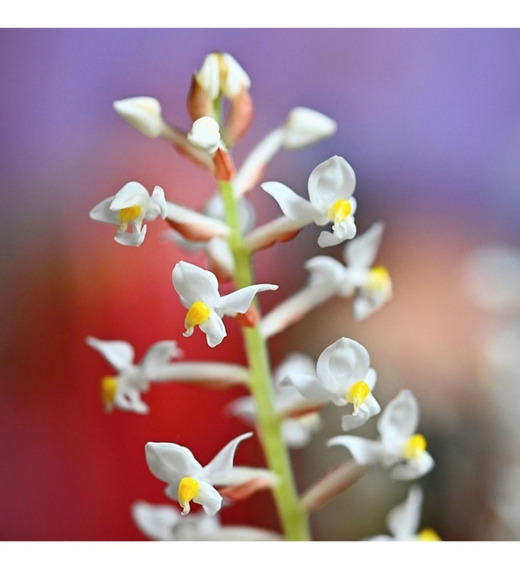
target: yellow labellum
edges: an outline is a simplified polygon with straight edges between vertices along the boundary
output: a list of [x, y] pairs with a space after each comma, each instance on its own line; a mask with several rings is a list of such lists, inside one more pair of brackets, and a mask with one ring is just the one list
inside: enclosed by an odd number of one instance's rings
[[117, 393], [118, 380], [112, 376], [107, 376], [102, 379], [101, 384], [101, 398], [104, 405], [107, 409], [111, 407]]
[[366, 285], [366, 289], [370, 292], [381, 292], [385, 290], [389, 287], [391, 283], [389, 274], [386, 268], [383, 266], [378, 265], [370, 269]]
[[424, 528], [419, 532], [417, 536], [417, 540], [422, 541], [441, 541], [441, 539], [437, 533], [436, 532], [436, 531], [430, 528]]
[[352, 210], [352, 206], [350, 202], [346, 199], [339, 199], [328, 209], [327, 214], [328, 217], [335, 225], [341, 222], [345, 219], [351, 214]]
[[358, 381], [352, 385], [346, 394], [346, 400], [354, 405], [354, 410], [353, 415], [356, 416], [358, 412], [361, 405], [365, 400], [370, 393], [370, 388], [366, 382], [362, 381]]
[[418, 457], [426, 451], [427, 445], [426, 439], [423, 435], [419, 434], [414, 434], [405, 444], [403, 450], [403, 454], [406, 459], [414, 459]]
[[129, 223], [137, 219], [141, 215], [142, 207], [139, 205], [123, 208], [119, 210], [119, 218], [121, 226], [125, 226]]
[[185, 324], [186, 330], [185, 335], [191, 335], [195, 326], [199, 325], [207, 320], [210, 315], [211, 310], [204, 302], [200, 301], [195, 301], [190, 307], [187, 313], [185, 320]]
[[197, 495], [199, 488], [199, 482], [193, 478], [187, 477], [181, 478], [178, 488], [178, 499], [180, 504], [183, 508], [181, 515], [187, 515], [190, 511], [190, 507], [189, 502]]

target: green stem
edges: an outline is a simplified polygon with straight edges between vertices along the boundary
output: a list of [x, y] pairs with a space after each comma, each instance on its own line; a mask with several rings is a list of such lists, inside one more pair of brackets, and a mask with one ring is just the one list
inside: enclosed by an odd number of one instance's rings
[[[268, 467], [278, 475], [279, 482], [273, 489], [273, 494], [286, 540], [299, 541], [311, 540], [307, 515], [301, 507], [294, 479], [289, 453], [282, 437], [281, 421], [275, 409], [271, 375], [271, 368], [267, 346], [258, 326], [243, 329], [251, 377], [250, 388], [256, 402], [258, 430], [260, 435]], [[255, 284], [251, 254], [244, 246], [237, 201], [230, 182], [218, 181], [225, 208], [227, 221], [231, 231], [229, 242], [235, 260], [235, 278], [238, 289]]]

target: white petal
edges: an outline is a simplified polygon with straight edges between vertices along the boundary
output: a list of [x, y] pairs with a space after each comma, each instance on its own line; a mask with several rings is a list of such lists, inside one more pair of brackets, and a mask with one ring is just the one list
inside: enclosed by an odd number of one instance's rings
[[156, 477], [165, 482], [177, 486], [182, 477], [196, 477], [202, 472], [202, 467], [188, 448], [173, 443], [159, 442], [148, 442], [145, 446], [146, 461], [150, 470]]
[[168, 363], [171, 358], [182, 355], [182, 351], [178, 347], [177, 342], [173, 341], [162, 341], [156, 343], [149, 348], [142, 360], [140, 365], [148, 378], [153, 378], [154, 374], [162, 367]]
[[155, 186], [151, 196], [149, 209], [145, 216], [147, 220], [153, 220], [159, 215], [163, 220], [166, 216], [166, 201], [164, 191], [160, 186]]
[[86, 337], [86, 343], [103, 355], [104, 358], [119, 372], [132, 366], [134, 357], [134, 349], [128, 342], [122, 341], [108, 341], [102, 340], [92, 337]]
[[162, 541], [167, 541], [172, 540], [172, 528], [181, 520], [181, 516], [176, 508], [170, 505], [153, 505], [143, 501], [137, 501], [132, 505], [131, 510], [132, 517], [135, 523], [144, 535], [153, 540]]
[[146, 235], [147, 227], [145, 224], [140, 231], [134, 227], [132, 232], [122, 231], [118, 231], [113, 239], [120, 244], [128, 246], [140, 246], [143, 242]]
[[402, 503], [392, 509], [387, 516], [387, 526], [391, 534], [401, 541], [407, 538], [414, 537], [419, 530], [423, 495], [421, 488], [417, 486], [410, 487], [407, 499]]
[[311, 357], [302, 353], [294, 352], [288, 354], [276, 368], [274, 371], [274, 375], [275, 383], [279, 383], [286, 376], [292, 373], [306, 373], [311, 375], [315, 373], [315, 362]]
[[401, 390], [393, 400], [389, 402], [378, 421], [377, 428], [385, 446], [400, 446], [415, 433], [419, 422], [419, 405], [414, 395], [408, 390]]
[[216, 151], [219, 146], [221, 138], [218, 122], [214, 118], [207, 116], [203, 116], [194, 121], [191, 131], [186, 135], [189, 142], [199, 149], [212, 154]]
[[276, 200], [280, 207], [284, 215], [292, 220], [305, 220], [310, 224], [315, 216], [315, 210], [311, 203], [297, 194], [287, 186], [279, 182], [266, 182], [261, 184], [262, 189]]
[[367, 375], [370, 364], [370, 360], [368, 352], [363, 346], [354, 340], [343, 337], [336, 341], [325, 349], [319, 357], [317, 363], [316, 368], [317, 374], [324, 388], [329, 392], [344, 397], [348, 389], [351, 385], [353, 381], [363, 381]]
[[138, 414], [147, 414], [149, 411], [149, 407], [141, 400], [140, 391], [141, 389], [137, 383], [129, 381], [122, 377], [119, 381], [117, 392], [113, 402], [116, 407], [121, 410], [135, 412]]
[[244, 440], [253, 436], [252, 431], [241, 435], [229, 442], [203, 469], [203, 475], [205, 480], [215, 485], [227, 483], [232, 472], [234, 455], [239, 444]]
[[110, 207], [111, 211], [118, 211], [124, 208], [136, 206], [148, 207], [150, 196], [145, 187], [141, 184], [135, 181], [131, 181], [124, 185], [115, 195]]
[[340, 238], [336, 233], [326, 231], [322, 231], [318, 238], [318, 245], [323, 248], [335, 246], [343, 242], [346, 239]]
[[163, 124], [161, 113], [161, 105], [155, 98], [149, 97], [134, 97], [113, 102], [113, 107], [120, 116], [140, 132], [151, 138], [155, 138], [161, 135]]
[[223, 92], [228, 98], [233, 99], [240, 91], [243, 88], [249, 89], [251, 84], [249, 76], [236, 60], [228, 53], [224, 53], [221, 55], [227, 70], [225, 83], [221, 87]]
[[330, 398], [330, 393], [323, 387], [321, 382], [318, 378], [315, 373], [310, 374], [310, 373], [293, 372], [281, 379], [280, 384], [284, 385], [288, 382], [294, 386], [306, 399], [314, 400], [317, 402], [327, 402]]
[[220, 74], [219, 55], [215, 53], [210, 53], [205, 58], [201, 67], [196, 76], [197, 80], [204, 89], [207, 90], [210, 96], [213, 100], [217, 98], [220, 91]]
[[206, 334], [207, 338], [207, 343], [210, 347], [214, 347], [220, 344], [227, 334], [224, 324], [220, 316], [212, 310], [207, 320], [199, 325], [200, 329]]
[[238, 313], [245, 313], [250, 306], [256, 294], [263, 291], [277, 290], [279, 285], [267, 284], [259, 284], [244, 287], [229, 294], [221, 297], [220, 306], [216, 309], [221, 315], [234, 316]]
[[202, 480], [199, 480], [199, 488], [196, 496], [194, 497], [193, 501], [203, 506], [204, 512], [209, 515], [215, 515], [220, 509], [222, 505], [222, 497], [212, 485]]
[[287, 419], [282, 422], [282, 435], [284, 440], [288, 447], [296, 449], [302, 448], [310, 442], [314, 430], [306, 425], [307, 424], [297, 419]]
[[308, 189], [310, 201], [315, 208], [320, 211], [326, 213], [331, 206], [339, 199], [350, 199], [355, 189], [356, 179], [354, 171], [347, 161], [341, 157], [337, 156], [333, 156], [320, 164], [311, 172], [308, 182]]
[[351, 414], [347, 414], [343, 416], [341, 420], [341, 424], [343, 431], [347, 432], [360, 427], [368, 421], [371, 416], [367, 408], [360, 407], [356, 415]]
[[217, 237], [227, 237], [229, 234], [229, 228], [225, 223], [220, 220], [173, 203], [167, 201], [166, 206], [166, 218], [171, 226], [185, 238], [189, 240], [198, 241], [207, 241], [212, 238]]
[[380, 245], [384, 228], [383, 223], [379, 222], [372, 225], [371, 228], [345, 245], [344, 252], [344, 257], [345, 261], [348, 266], [358, 266], [368, 268], [372, 266], [376, 258]]
[[334, 134], [337, 129], [336, 122], [320, 112], [304, 107], [297, 107], [290, 111], [284, 126], [284, 132], [283, 147], [286, 149], [298, 149], [315, 143]]
[[196, 301], [203, 301], [211, 308], [220, 301], [220, 296], [218, 292], [218, 281], [215, 275], [211, 272], [184, 261], [179, 261], [173, 269], [172, 276], [173, 284], [180, 297], [184, 306], [188, 308]]
[[381, 443], [354, 436], [346, 435], [330, 438], [327, 444], [328, 446], [341, 445], [347, 448], [356, 462], [361, 465], [367, 465], [376, 463], [381, 459], [382, 453]]
[[309, 285], [319, 287], [325, 286], [333, 289], [335, 293], [340, 292], [344, 295], [354, 293], [354, 288], [349, 289], [347, 278], [348, 274], [344, 265], [334, 258], [326, 256], [317, 256], [308, 260], [304, 263], [304, 267], [310, 272]]
[[423, 452], [420, 457], [413, 460], [410, 460], [403, 464], [399, 464], [394, 467], [391, 473], [391, 477], [394, 479], [403, 480], [411, 480], [416, 479], [425, 475], [432, 470], [435, 464], [431, 455], [427, 452]]
[[105, 199], [95, 206], [89, 213], [90, 218], [97, 221], [118, 225], [120, 224], [119, 217], [118, 213], [110, 210], [110, 206], [113, 200], [114, 196], [112, 196]]

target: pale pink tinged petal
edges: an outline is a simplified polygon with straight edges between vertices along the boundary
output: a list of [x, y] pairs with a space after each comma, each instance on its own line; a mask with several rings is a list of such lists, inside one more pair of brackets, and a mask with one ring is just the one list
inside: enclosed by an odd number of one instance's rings
[[256, 490], [268, 488], [275, 486], [279, 480], [278, 476], [272, 471], [266, 468], [262, 468], [242, 466], [233, 466], [222, 485], [226, 486], [225, 491], [232, 491], [232, 487], [238, 487], [239, 491], [245, 493], [247, 490], [246, 486], [252, 483], [251, 488], [256, 488]]
[[181, 517], [177, 509], [170, 505], [155, 505], [142, 501], [136, 501], [131, 508], [131, 514], [135, 523], [144, 535], [153, 540], [162, 541], [168, 541], [172, 539], [172, 528], [180, 521]]
[[165, 340], [165, 341], [158, 342], [151, 346], [145, 354], [140, 364], [144, 372], [148, 378], [152, 379], [159, 369], [169, 362], [171, 358], [182, 356], [182, 350], [179, 349], [177, 342]]
[[280, 217], [254, 230], [245, 237], [244, 242], [246, 249], [250, 252], [257, 251], [271, 246], [278, 242], [285, 242], [294, 238], [305, 225], [309, 224], [309, 220], [293, 220], [286, 217]]
[[203, 476], [208, 482], [215, 485], [228, 483], [227, 482], [232, 471], [234, 455], [239, 444], [244, 440], [253, 436], [253, 432], [248, 432], [237, 437], [228, 443], [203, 469]]
[[393, 400], [389, 402], [378, 421], [377, 428], [385, 445], [391, 445], [403, 443], [411, 437], [416, 431], [419, 421], [419, 406], [417, 400], [410, 390], [401, 390]]
[[413, 485], [410, 489], [406, 500], [402, 503], [392, 509], [387, 516], [387, 526], [390, 533], [400, 540], [404, 540], [417, 534], [420, 527], [421, 512], [423, 497], [423, 492], [419, 486]]
[[236, 196], [241, 196], [251, 189], [259, 182], [266, 165], [276, 154], [280, 150], [284, 134], [282, 129], [278, 128], [267, 135], [252, 151], [245, 160], [235, 176], [233, 183], [234, 192]]
[[195, 477], [201, 473], [203, 468], [188, 448], [173, 443], [159, 442], [148, 442], [145, 446], [146, 461], [149, 468], [154, 475], [159, 479], [164, 482], [174, 485], [180, 481], [184, 477]]
[[148, 226], [144, 225], [141, 230], [137, 230], [134, 225], [133, 232], [122, 231], [118, 231], [113, 239], [120, 244], [127, 246], [140, 246], [143, 242], [147, 232], [147, 227]]
[[321, 508], [326, 504], [334, 497], [340, 494], [352, 486], [355, 482], [359, 480], [366, 471], [366, 467], [363, 467], [351, 460], [333, 468], [309, 488], [301, 497], [300, 504], [304, 511], [309, 512], [315, 511]]
[[356, 180], [354, 171], [347, 161], [341, 157], [334, 156], [320, 164], [311, 172], [308, 182], [308, 189], [310, 201], [315, 208], [323, 212], [327, 212], [331, 205], [340, 199], [347, 199], [351, 198], [355, 188]]
[[207, 241], [215, 237], [227, 237], [229, 234], [229, 228], [224, 222], [173, 203], [166, 202], [166, 220], [170, 226], [187, 239], [195, 241]]
[[86, 337], [86, 343], [97, 351], [119, 372], [132, 366], [134, 357], [134, 349], [128, 342], [122, 341], [101, 340], [93, 337]]
[[188, 308], [196, 301], [202, 301], [212, 307], [220, 301], [220, 296], [218, 292], [218, 280], [214, 274], [195, 265], [181, 260], [174, 268], [172, 272], [172, 278], [174, 287], [180, 296], [183, 303]]
[[219, 147], [216, 151], [213, 157], [213, 161], [215, 166], [215, 176], [216, 180], [223, 181], [231, 181], [235, 174], [235, 166], [231, 156], [228, 151], [221, 147]]
[[102, 201], [93, 208], [89, 213], [90, 218], [94, 220], [106, 223], [118, 225], [120, 224], [118, 212], [110, 210], [110, 206], [115, 196], [110, 196]]
[[348, 266], [359, 266], [364, 268], [368, 268], [372, 266], [377, 256], [379, 250], [384, 228], [384, 224], [379, 222], [372, 225], [370, 229], [355, 238], [345, 245], [343, 253], [345, 261]]
[[220, 344], [227, 335], [224, 323], [219, 315], [212, 310], [207, 320], [199, 325], [200, 329], [207, 335], [207, 346], [214, 347]]
[[294, 372], [284, 377], [280, 382], [280, 384], [292, 384], [302, 396], [310, 400], [323, 404], [328, 401], [330, 397], [329, 393], [322, 385], [316, 374], [311, 374]]
[[220, 492], [222, 496], [226, 497], [235, 501], [242, 501], [258, 491], [268, 489], [272, 487], [272, 483], [265, 479], [260, 478], [256, 478], [238, 485], [228, 486], [221, 488]]
[[303, 318], [307, 314], [318, 306], [329, 300], [334, 295], [333, 291], [327, 287], [305, 287], [279, 305], [262, 318], [259, 325], [262, 335], [267, 338], [272, 336], [282, 331]]
[[194, 502], [202, 505], [205, 513], [209, 515], [214, 515], [221, 509], [222, 503], [222, 497], [216, 489], [210, 484], [199, 479], [199, 488], [197, 494], [193, 499]]
[[237, 313], [234, 317], [235, 322], [244, 327], [255, 327], [260, 320], [260, 313], [258, 309], [255, 305], [251, 305], [244, 313]]
[[311, 203], [297, 194], [290, 188], [284, 184], [279, 182], [265, 182], [261, 184], [262, 189], [276, 200], [285, 216], [293, 220], [300, 220], [309, 223], [313, 222], [315, 215], [315, 210]]
[[261, 292], [277, 290], [280, 286], [271, 284], [258, 284], [256, 285], [247, 286], [221, 297], [220, 305], [217, 309], [220, 314], [229, 316], [233, 316], [239, 313], [244, 313], [247, 311], [253, 300], [255, 295]]
[[115, 195], [110, 207], [111, 210], [118, 211], [121, 209], [138, 205], [145, 207], [147, 208], [150, 197], [149, 193], [143, 185], [138, 182], [132, 181], [125, 184]]
[[434, 460], [428, 452], [423, 452], [420, 457], [413, 460], [410, 460], [403, 464], [398, 464], [392, 469], [391, 476], [393, 479], [404, 480], [411, 480], [419, 478], [425, 475], [431, 471], [435, 464]]
[[379, 461], [382, 455], [382, 447], [380, 442], [369, 440], [355, 436], [343, 435], [331, 438], [327, 443], [328, 446], [342, 445], [349, 450], [355, 461], [361, 465], [368, 465], [376, 463]]

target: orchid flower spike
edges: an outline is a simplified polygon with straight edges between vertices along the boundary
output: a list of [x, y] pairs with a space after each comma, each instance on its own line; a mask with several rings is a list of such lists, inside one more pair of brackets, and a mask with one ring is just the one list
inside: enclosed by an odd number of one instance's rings
[[380, 407], [372, 393], [377, 379], [375, 370], [370, 367], [370, 359], [367, 350], [360, 344], [354, 340], [343, 337], [338, 340], [325, 349], [317, 360], [315, 372], [291, 372], [281, 379], [282, 384], [291, 384], [306, 398], [321, 404], [331, 402], [337, 406], [352, 405], [352, 412], [342, 417], [342, 428], [346, 431], [359, 427], [367, 422], [373, 416], [380, 412]]
[[334, 156], [319, 165], [311, 172], [308, 182], [309, 202], [300, 196], [287, 186], [279, 182], [265, 182], [260, 186], [277, 201], [284, 215], [293, 222], [295, 229], [303, 227], [311, 223], [321, 226], [333, 223], [332, 232], [322, 231], [318, 239], [318, 244], [322, 247], [329, 247], [340, 243], [355, 236], [356, 230], [354, 215], [357, 204], [353, 196], [356, 180], [354, 171], [345, 159], [338, 156]]
[[425, 528], [419, 531], [421, 513], [423, 498], [423, 491], [419, 486], [415, 485], [410, 487], [406, 500], [392, 509], [387, 516], [386, 523], [388, 529], [391, 535], [377, 535], [366, 540], [391, 541], [439, 541], [441, 540], [436, 531], [430, 528]]
[[[155, 220], [159, 215], [164, 219], [166, 215], [166, 203], [163, 189], [157, 185], [154, 189], [151, 196], [143, 185], [137, 182], [133, 181], [126, 184], [114, 195], [103, 200], [90, 211], [90, 218], [101, 222], [113, 224], [119, 227], [115, 237], [116, 242], [130, 246], [140, 246], [144, 240], [147, 228], [142, 222]], [[131, 227], [132, 231], [127, 230]]]
[[328, 446], [343, 445], [348, 449], [357, 463], [361, 465], [368, 465], [380, 463], [385, 467], [392, 468], [391, 477], [395, 479], [406, 480], [416, 479], [428, 473], [434, 466], [434, 461], [432, 457], [426, 450], [427, 442], [424, 436], [416, 432], [419, 420], [419, 405], [414, 395], [408, 390], [402, 390], [387, 406], [382, 413], [376, 425], [380, 435], [380, 440], [372, 441], [359, 437], [347, 435], [343, 435], [331, 438], [328, 442]]
[[133, 411], [140, 414], [148, 413], [149, 407], [140, 399], [140, 394], [148, 390], [149, 382], [159, 375], [171, 359], [182, 356], [182, 352], [175, 341], [161, 341], [154, 344], [149, 348], [139, 365], [134, 364], [134, 349], [128, 342], [122, 341], [101, 340], [93, 337], [86, 337], [86, 343], [100, 353], [111, 365], [117, 372], [117, 376], [106, 376], [102, 381], [101, 386], [103, 403], [107, 412], [112, 411], [114, 407], [124, 410]]
[[188, 448], [172, 443], [162, 443], [148, 442], [145, 446], [146, 461], [149, 468], [156, 477], [167, 484], [165, 491], [166, 495], [172, 499], [177, 500], [182, 508], [181, 516], [189, 514], [191, 501], [202, 506], [206, 514], [213, 515], [219, 511], [222, 505], [223, 498], [214, 486], [222, 486], [229, 485], [233, 475], [233, 461], [236, 450], [240, 442], [252, 436], [251, 432], [239, 436], [227, 444], [213, 459], [208, 465], [202, 466], [195, 458]]
[[143, 134], [151, 138], [156, 138], [164, 134], [164, 130], [165, 124], [163, 120], [161, 106], [158, 100], [152, 97], [144, 96], [139, 96], [115, 101], [113, 104], [114, 110], [127, 122]]
[[[292, 384], [281, 384], [281, 379], [292, 372], [312, 372], [315, 364], [311, 358], [301, 353], [290, 353], [274, 371], [273, 398], [277, 414], [281, 419], [282, 435], [289, 448], [302, 448], [309, 443], [313, 435], [321, 426], [320, 418], [318, 413], [322, 406], [308, 401]], [[256, 404], [253, 396], [246, 396], [234, 400], [228, 407], [231, 414], [239, 417], [249, 424], [256, 425]]]
[[131, 511], [134, 522], [144, 535], [154, 541], [261, 541], [282, 540], [281, 535], [268, 530], [245, 526], [222, 525], [218, 513], [210, 517], [203, 512], [195, 513], [183, 517], [173, 505], [155, 505], [142, 501], [137, 501], [132, 506]]
[[185, 337], [191, 336], [196, 325], [207, 335], [207, 342], [210, 347], [214, 347], [222, 342], [227, 333], [222, 318], [226, 316], [234, 317], [238, 314], [244, 314], [249, 308], [256, 294], [263, 291], [279, 289], [277, 285], [267, 284], [260, 284], [248, 286], [223, 296], [219, 294], [217, 277], [211, 272], [189, 263], [182, 261], [177, 263], [172, 273], [173, 286], [179, 295], [182, 303], [188, 310], [185, 320]]

